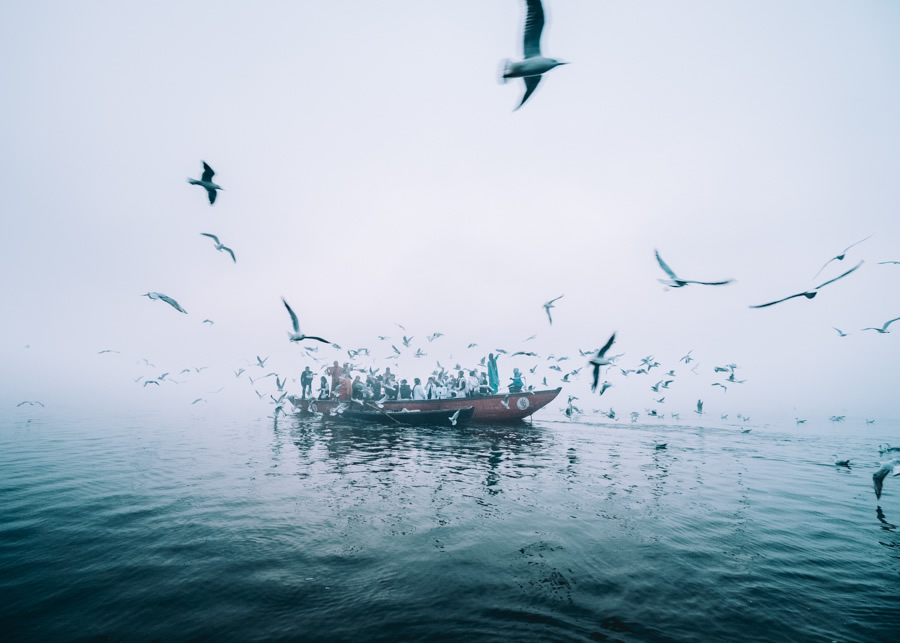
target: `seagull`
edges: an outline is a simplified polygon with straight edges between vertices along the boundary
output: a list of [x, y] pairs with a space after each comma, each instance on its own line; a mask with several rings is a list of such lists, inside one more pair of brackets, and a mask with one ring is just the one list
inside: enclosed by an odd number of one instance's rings
[[692, 350], [688, 351], [688, 352], [685, 356], [681, 357], [679, 361], [684, 362], [686, 365], [695, 359], [691, 357]]
[[236, 378], [239, 378], [240, 376], [245, 370], [244, 368], [239, 368], [235, 373]]
[[217, 194], [216, 190], [222, 190], [222, 187], [212, 182], [212, 178], [215, 174], [215, 172], [204, 160], [203, 162], [204, 171], [199, 181], [194, 179], [188, 178], [187, 181], [193, 185], [198, 185], [206, 189], [208, 194], [210, 205], [215, 203]]
[[697, 402], [697, 407], [695, 411], [693, 411], [699, 415], [702, 415], [703, 411], [703, 403], [700, 399]]
[[293, 333], [289, 332], [289, 340], [292, 342], [301, 342], [307, 340], [313, 340], [328, 344], [333, 343], [320, 337], [314, 336], [306, 336], [300, 332], [298, 318], [294, 312], [282, 296], [282, 301], [290, 316], [292, 321]]
[[524, 59], [520, 62], [514, 62], [508, 59], [503, 62], [502, 83], [511, 78], [523, 78], [525, 85], [525, 93], [514, 111], [519, 109], [525, 103], [535, 90], [540, 82], [543, 74], [558, 66], [569, 63], [542, 56], [540, 48], [540, 42], [545, 20], [541, 0], [526, 0], [526, 18], [523, 42], [523, 49]]
[[836, 327], [833, 327], [834, 330], [838, 333], [840, 337], [846, 337], [848, 334], [844, 332], [840, 329]]
[[884, 479], [890, 474], [892, 476], [896, 476], [900, 475], [900, 459], [895, 459], [891, 461], [883, 464], [879, 470], [873, 474], [873, 479], [876, 495], [876, 499], [880, 499]]
[[860, 261], [857, 265], [840, 275], [815, 287], [812, 291], [807, 291], [799, 293], [774, 301], [759, 305], [753, 305], [748, 307], [753, 308], [762, 308], [770, 306], [798, 297], [805, 297], [808, 299], [812, 299], [817, 295], [817, 291], [823, 287], [847, 276], [859, 268], [864, 262]]
[[257, 359], [258, 365], [260, 368], [264, 368], [266, 363], [269, 358], [269, 356], [263, 359], [261, 358], [257, 355], [256, 357]]
[[500, 401], [501, 405], [508, 410], [509, 408], [509, 394], [507, 394], [504, 399]]
[[39, 401], [23, 401], [18, 404], [17, 403], [17, 408], [20, 407], [25, 404], [32, 406], [36, 404], [44, 408], [44, 404]]
[[671, 278], [667, 280], [659, 279], [660, 283], [673, 288], [680, 288], [689, 284], [708, 285], [715, 286], [728, 284], [733, 282], [733, 279], [715, 282], [706, 282], [691, 280], [686, 280], [678, 278], [672, 270], [662, 259], [657, 250], [655, 250], [655, 255], [658, 262], [663, 271]]
[[879, 262], [878, 261], [879, 265], [889, 264], [900, 265], [900, 261], [884, 261], [883, 262]]
[[161, 300], [167, 303], [180, 312], [187, 314], [187, 311], [180, 306], [177, 301], [168, 296], [161, 293], [155, 292], [149, 292], [141, 296], [148, 296], [152, 300]]
[[806, 423], [808, 421], [805, 419], [795, 418], [796, 424], [798, 425]]
[[900, 452], [900, 447], [892, 447], [888, 442], [883, 444], [879, 445], [879, 455], [883, 455], [890, 452]]
[[550, 325], [552, 325], [552, 317], [550, 311], [550, 309], [555, 307], [554, 302], [565, 296], [561, 295], [544, 303], [543, 306], [548, 317]]
[[836, 466], [841, 466], [849, 468], [851, 467], [851, 459], [840, 459], [835, 455], [833, 455], [834, 460], [833, 463]]
[[596, 391], [599, 382], [600, 370], [603, 365], [608, 365], [612, 362], [604, 356], [615, 341], [616, 336], [616, 332], [614, 331], [606, 343], [589, 361], [593, 368], [592, 392]]
[[727, 387], [724, 385], [720, 383], [714, 383], [710, 385], [713, 386], [719, 386], [724, 390], [722, 391], [727, 392]]
[[655, 449], [658, 450], [662, 450], [667, 448], [667, 443], [656, 443], [655, 445]]
[[814, 280], [832, 261], [843, 261], [847, 252], [853, 247], [869, 239], [873, 235], [870, 235], [865, 238], [859, 241], [852, 244], [846, 248], [838, 255], [828, 260], [813, 277]]
[[143, 386], [145, 387], [149, 384], [154, 384], [158, 386], [159, 386], [159, 381], [155, 380], [147, 380], [143, 382]]
[[203, 398], [197, 398], [191, 403], [192, 405], [202, 401], [206, 402], [207, 401]]
[[121, 352], [116, 350], [110, 349], [106, 349], [98, 352], [98, 354], [113, 353], [119, 353]]
[[742, 433], [746, 433], [744, 434], [751, 432], [752, 429], [744, 429], [740, 432]]
[[219, 240], [217, 236], [209, 233], [201, 233], [201, 235], [211, 238], [215, 242], [215, 246], [216, 250], [220, 251], [224, 251], [228, 253], [236, 264], [236, 260], [233, 250], [223, 245]]
[[407, 337], [404, 335], [402, 339], [402, 344], [403, 342], [404, 346], [408, 348], [410, 343], [414, 337], [415, 336]]
[[609, 381], [604, 381], [600, 386], [599, 395], [602, 395], [608, 389], [613, 386]]
[[202, 323], [208, 323], [208, 324], [212, 325], [214, 324], [213, 320], [208, 319], [204, 319]]
[[457, 422], [461, 409], [457, 409], [454, 414], [449, 417], [449, 420], [451, 424], [451, 426], [456, 426]]
[[895, 318], [884, 323], [884, 325], [880, 328], [870, 328], [872, 327], [861, 329], [864, 330], [874, 330], [881, 334], [889, 334], [888, 327], [894, 322], [900, 320], [900, 318]]
[[436, 332], [426, 338], [429, 343], [433, 341], [438, 338], [443, 336], [443, 333], [437, 332]]

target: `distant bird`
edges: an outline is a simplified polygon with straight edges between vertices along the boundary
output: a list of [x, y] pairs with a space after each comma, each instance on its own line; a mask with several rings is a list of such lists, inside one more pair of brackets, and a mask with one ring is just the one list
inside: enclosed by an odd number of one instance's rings
[[896, 452], [900, 452], [900, 447], [894, 447], [887, 443], [879, 445], [879, 455], [884, 455], [885, 453]]
[[236, 264], [236, 259], [234, 253], [231, 248], [224, 246], [219, 240], [217, 236], [209, 233], [201, 233], [202, 236], [205, 236], [210, 238], [214, 241], [216, 250], [221, 251], [227, 252], [231, 257]]
[[30, 406], [37, 405], [42, 406], [40, 407], [45, 408], [45, 406], [42, 402], [38, 401], [29, 401], [25, 400], [27, 401], [23, 401], [16, 405], [17, 408], [27, 404]]
[[727, 393], [727, 387], [724, 385], [720, 383], [714, 383], [710, 385], [713, 386], [719, 386], [724, 390], [722, 391]]
[[602, 395], [605, 391], [613, 386], [613, 384], [608, 381], [604, 381], [600, 387], [599, 393], [597, 394]]
[[852, 244], [846, 248], [838, 255], [830, 259], [825, 263], [813, 277], [814, 280], [831, 262], [836, 261], [843, 261], [847, 252], [852, 248], [857, 245], [869, 239], [873, 235], [870, 235], [865, 238], [859, 241]]
[[300, 342], [308, 340], [313, 340], [328, 344], [332, 343], [325, 339], [315, 336], [306, 336], [300, 332], [298, 319], [296, 315], [284, 298], [282, 296], [282, 301], [290, 316], [292, 321], [293, 333], [289, 332], [289, 340], [292, 342]]
[[662, 450], [667, 448], [667, 443], [656, 443], [655, 445], [655, 449], [658, 450]]
[[876, 499], [880, 499], [884, 480], [888, 475], [895, 476], [900, 475], [900, 459], [895, 459], [891, 461], [882, 464], [881, 468], [873, 474], [873, 481], [876, 495]]
[[752, 429], [744, 429], [740, 432], [744, 433], [748, 433], [751, 432]]
[[851, 467], [851, 459], [840, 459], [835, 455], [833, 455], [834, 460], [833, 463], [836, 466], [841, 466], [849, 468]]
[[692, 350], [688, 351], [688, 352], [685, 356], [681, 357], [679, 361], [684, 363], [687, 364], [694, 360], [695, 359], [691, 357]]
[[217, 190], [222, 190], [222, 187], [212, 182], [212, 179], [216, 172], [204, 161], [203, 164], [204, 170], [200, 180], [197, 180], [189, 178], [186, 180], [193, 185], [198, 185], [206, 189], [211, 206], [215, 203], [217, 195]]
[[871, 424], [875, 423], [875, 420], [873, 419], [866, 419], [866, 424]]
[[888, 334], [890, 331], [887, 330], [890, 325], [894, 322], [900, 320], [900, 317], [889, 320], [880, 328], [870, 328], [872, 327], [861, 329], [864, 330], [873, 330], [881, 334]]
[[698, 400], [696, 409], [697, 410], [693, 411], [699, 415], [702, 415], [703, 411], [703, 402], [700, 400]]
[[113, 353], [119, 353], [121, 352], [114, 350], [110, 349], [106, 349], [98, 352], [98, 354]]
[[836, 327], [833, 327], [834, 330], [838, 333], [840, 337], [846, 337], [848, 334], [844, 332], [840, 329]]
[[404, 346], [408, 348], [410, 343], [414, 338], [414, 336], [407, 337], [404, 335], [402, 339], [402, 344], [403, 342]]
[[664, 262], [657, 250], [655, 250], [655, 255], [659, 265], [665, 273], [669, 276], [668, 280], [659, 279], [660, 283], [673, 288], [680, 288], [690, 284], [706, 285], [715, 286], [728, 284], [733, 282], [732, 279], [714, 282], [706, 282], [691, 280], [687, 280], [677, 277], [673, 270]]
[[881, 265], [885, 264], [889, 264], [900, 265], [900, 261], [885, 261], [883, 262], [877, 262]]
[[427, 337], [426, 336], [427, 341], [431, 342], [438, 338], [443, 336], [443, 333], [437, 332], [431, 335]]
[[751, 305], [750, 308], [762, 308], [774, 305], [798, 297], [805, 297], [808, 299], [812, 299], [818, 294], [817, 291], [825, 286], [835, 282], [847, 276], [859, 268], [864, 262], [860, 261], [857, 265], [840, 275], [817, 286], [811, 291], [807, 291], [788, 296], [778, 300], [759, 305]]
[[561, 295], [544, 303], [543, 306], [548, 317], [550, 325], [552, 325], [552, 317], [550, 311], [554, 307], [554, 302], [565, 296]]
[[502, 77], [504, 83], [511, 78], [523, 78], [525, 85], [525, 93], [514, 111], [519, 109], [528, 99], [536, 89], [541, 80], [543, 74], [558, 66], [569, 63], [545, 57], [541, 53], [540, 42], [545, 19], [541, 0], [526, 0], [526, 17], [523, 41], [523, 60], [519, 62], [514, 62], [508, 59], [504, 61]]
[[266, 363], [269, 358], [269, 356], [268, 355], [265, 359], [261, 358], [257, 355], [256, 357], [258, 365], [260, 368], [264, 368]]
[[141, 296], [148, 296], [152, 300], [161, 300], [168, 304], [180, 312], [187, 314], [187, 311], [180, 306], [177, 301], [168, 296], [161, 293], [155, 292], [149, 292]]
[[726, 420], [728, 419], [728, 414], [721, 414], [719, 419]]
[[205, 402], [207, 401], [203, 398], [197, 398], [191, 403], [192, 405], [202, 401]]
[[451, 424], [451, 426], [456, 426], [461, 409], [457, 409], [449, 418], [449, 420]]
[[601, 366], [608, 365], [612, 362], [604, 356], [614, 343], [616, 336], [616, 332], [613, 332], [607, 342], [589, 361], [593, 368], [591, 392], [596, 392], [599, 380]]
[[509, 397], [511, 397], [507, 394], [504, 398], [504, 399], [500, 401], [501, 405], [508, 410], [509, 408]]
[[795, 418], [796, 424], [798, 425], [806, 423], [808, 421], [805, 419]]
[[147, 380], [143, 382], [143, 386], [145, 387], [149, 384], [154, 384], [158, 386], [159, 386], [159, 381], [155, 380]]
[[202, 323], [207, 323], [211, 325], [215, 324], [214, 323], [213, 320], [208, 319], [204, 319]]

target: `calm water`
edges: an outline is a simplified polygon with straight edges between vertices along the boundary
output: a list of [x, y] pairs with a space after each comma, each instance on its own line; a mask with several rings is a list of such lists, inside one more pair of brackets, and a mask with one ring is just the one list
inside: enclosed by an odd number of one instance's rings
[[[294, 419], [216, 420], [196, 413], [177, 420], [154, 418], [77, 420], [33, 412], [0, 423], [0, 637], [3, 641], [200, 639], [445, 640], [897, 640], [900, 636], [900, 497], [900, 478], [888, 479], [880, 502], [875, 499], [871, 480], [882, 441], [900, 442], [898, 425], [830, 424], [756, 426], [746, 435], [737, 426], [643, 425], [556, 421], [556, 414], [517, 427], [405, 428], [309, 423]], [[857, 460], [852, 470], [831, 466], [833, 453]]]

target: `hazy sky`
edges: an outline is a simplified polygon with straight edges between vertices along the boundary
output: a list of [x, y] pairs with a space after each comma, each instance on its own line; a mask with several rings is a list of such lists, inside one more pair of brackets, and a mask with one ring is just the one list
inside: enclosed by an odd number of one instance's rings
[[[661, 412], [689, 411], [700, 396], [711, 412], [899, 416], [900, 321], [887, 335], [859, 331], [900, 315], [900, 265], [877, 265], [900, 257], [900, 4], [894, 1], [648, 2], [551, 0], [543, 53], [574, 63], [549, 72], [531, 101], [515, 113], [523, 83], [497, 84], [501, 59], [521, 56], [522, 0], [347, 2], [9, 2], [0, 9], [0, 178], [3, 377], [0, 404], [7, 409], [26, 398], [99, 409], [103, 400], [178, 407], [225, 384], [229, 399], [256, 402], [252, 387], [231, 372], [259, 354], [279, 373], [295, 376], [311, 360], [287, 339], [283, 294], [299, 314], [302, 329], [349, 347], [370, 346], [381, 357], [392, 352], [379, 333], [399, 342], [401, 322], [430, 357], [406, 362], [401, 375], [427, 377], [436, 360], [473, 364], [492, 347], [569, 355], [573, 369], [585, 363], [576, 350], [600, 346], [615, 329], [624, 367], [652, 353], [669, 369], [691, 348], [700, 365], [695, 375], [682, 366]], [[587, 368], [563, 392], [580, 396], [583, 408], [614, 406], [620, 414], [653, 406], [652, 379], [610, 373], [613, 389], [591, 401]], [[654, 248], [687, 279], [737, 279], [729, 287], [664, 290]], [[794, 300], [760, 311], [747, 307], [812, 287], [865, 259], [863, 268], [809, 300]], [[212, 368], [181, 386], [143, 388], [132, 379], [200, 365]], [[202, 189], [184, 181], [201, 174], [201, 159], [211, 163], [224, 190], [211, 208]], [[732, 362], [745, 383], [720, 392], [712, 367]], [[823, 262], [869, 234], [873, 236], [813, 280]], [[189, 315], [139, 295], [160, 290], [178, 300]], [[236, 265], [199, 233], [215, 233], [238, 255]], [[541, 303], [562, 294], [550, 327]], [[500, 361], [504, 382], [514, 364], [529, 368], [539, 360]], [[541, 366], [537, 374], [554, 386], [559, 375]], [[424, 337], [437, 330], [446, 335], [430, 344]], [[326, 346], [320, 356], [347, 358]]]

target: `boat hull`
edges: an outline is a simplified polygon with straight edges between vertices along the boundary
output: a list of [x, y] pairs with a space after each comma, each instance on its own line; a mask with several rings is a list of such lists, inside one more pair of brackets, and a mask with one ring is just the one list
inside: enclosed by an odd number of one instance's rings
[[[496, 423], [520, 421], [528, 417], [548, 404], [559, 395], [561, 388], [556, 389], [474, 397], [465, 397], [424, 400], [386, 400], [381, 408], [384, 411], [448, 411], [452, 414], [455, 410], [473, 407], [471, 423]], [[294, 396], [289, 397], [300, 415], [310, 414], [309, 403], [314, 402], [316, 412], [327, 414], [336, 408], [340, 401], [334, 399], [324, 400], [304, 400]]]
[[[351, 410], [347, 410], [338, 417], [345, 420], [354, 420], [387, 425], [430, 426], [463, 426], [470, 421], [474, 411], [473, 407], [470, 406], [451, 413], [441, 410], [413, 411]], [[324, 419], [331, 418], [327, 415], [323, 415]]]

